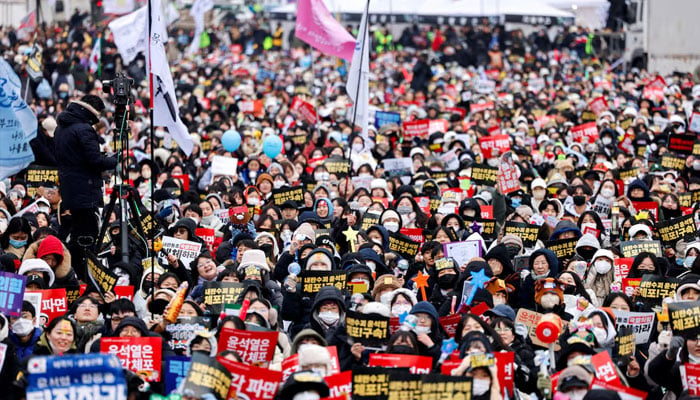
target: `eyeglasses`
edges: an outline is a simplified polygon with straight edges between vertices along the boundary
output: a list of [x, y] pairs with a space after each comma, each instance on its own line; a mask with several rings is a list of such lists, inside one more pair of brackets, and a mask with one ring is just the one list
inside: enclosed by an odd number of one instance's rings
[[498, 333], [503, 333], [512, 332], [512, 329], [507, 327], [498, 327], [493, 329]]
[[77, 307], [80, 308], [84, 308], [95, 309], [99, 307], [93, 303], [89, 302], [83, 302]]

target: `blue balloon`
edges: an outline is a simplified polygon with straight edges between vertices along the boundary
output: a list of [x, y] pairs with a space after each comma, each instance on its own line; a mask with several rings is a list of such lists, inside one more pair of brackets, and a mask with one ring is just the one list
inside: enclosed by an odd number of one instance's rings
[[226, 151], [231, 152], [235, 152], [239, 147], [241, 143], [241, 136], [237, 131], [233, 130], [227, 130], [222, 136], [221, 141], [223, 146]]
[[278, 155], [279, 155], [282, 149], [283, 144], [281, 139], [276, 135], [269, 135], [264, 139], [263, 144], [263, 151], [270, 159], [274, 159]]

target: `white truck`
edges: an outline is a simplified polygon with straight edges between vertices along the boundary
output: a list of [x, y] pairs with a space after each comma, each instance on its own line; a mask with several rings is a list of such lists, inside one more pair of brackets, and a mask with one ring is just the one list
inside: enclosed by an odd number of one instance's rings
[[625, 25], [625, 38], [624, 59], [629, 67], [646, 67], [651, 71], [667, 74], [677, 71], [682, 72], [693, 72], [700, 64], [700, 18], [700, 0], [628, 0], [628, 21]]

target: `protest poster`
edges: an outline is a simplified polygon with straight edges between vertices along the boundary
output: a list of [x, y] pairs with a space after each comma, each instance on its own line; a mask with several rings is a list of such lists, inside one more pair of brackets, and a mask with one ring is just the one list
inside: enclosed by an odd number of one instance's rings
[[688, 208], [693, 206], [696, 202], [700, 201], [700, 190], [696, 190], [691, 192], [678, 193], [679, 203], [680, 207], [684, 207]]
[[419, 243], [423, 243], [425, 242], [425, 238], [423, 234], [423, 229], [421, 228], [401, 228], [399, 232], [414, 241]]
[[219, 315], [222, 310], [224, 304], [232, 304], [237, 302], [238, 298], [243, 291], [244, 285], [238, 282], [223, 282], [216, 281], [212, 282], [203, 282], [204, 294], [204, 299], [203, 303], [206, 305], [208, 310], [211, 310], [212, 315]]
[[386, 367], [393, 368], [402, 367], [409, 368], [409, 371], [413, 374], [427, 374], [431, 372], [432, 368], [432, 357], [424, 356], [401, 354], [371, 353], [369, 356], [369, 367]]
[[588, 108], [594, 113], [598, 116], [609, 108], [606, 100], [605, 97], [601, 96], [591, 100], [588, 104]]
[[38, 188], [49, 183], [56, 185], [59, 185], [59, 179], [58, 168], [50, 166], [34, 165], [30, 165], [27, 170], [26, 175], [27, 196], [30, 198], [34, 198], [36, 196]]
[[612, 199], [608, 199], [602, 196], [596, 196], [595, 200], [592, 206], [593, 210], [597, 214], [602, 218], [609, 218], [612, 205]]
[[220, 356], [215, 359], [228, 370], [231, 375], [231, 383], [228, 395], [228, 399], [237, 399], [244, 398], [260, 400], [273, 400], [282, 381], [282, 372], [240, 363]]
[[445, 171], [454, 171], [459, 169], [460, 161], [456, 149], [452, 149], [443, 153], [439, 156], [440, 160], [444, 163], [445, 167]]
[[302, 297], [314, 297], [322, 287], [329, 286], [334, 286], [342, 291], [346, 288], [346, 279], [347, 275], [345, 271], [315, 271], [303, 270], [299, 276], [302, 289]]
[[566, 260], [570, 258], [575, 254], [575, 250], [578, 239], [574, 238], [570, 238], [566, 239], [561, 239], [553, 241], [549, 241], [546, 243], [546, 247], [555, 253], [559, 260]]
[[673, 298], [680, 281], [676, 278], [659, 276], [660, 275], [644, 274], [639, 287], [639, 296], [642, 300], [651, 305], [660, 305], [664, 298], [668, 297]]
[[0, 312], [9, 317], [19, 317], [21, 314], [22, 304], [25, 290], [26, 276], [14, 274], [9, 272], [0, 272]]
[[646, 392], [630, 387], [624, 385], [620, 383], [613, 381], [607, 382], [601, 379], [594, 378], [591, 383], [591, 389], [602, 389], [611, 391], [615, 392], [620, 396], [621, 400], [645, 400], [647, 396]]
[[202, 244], [200, 243], [179, 239], [169, 236], [163, 236], [162, 241], [162, 249], [159, 253], [159, 258], [160, 262], [167, 265], [167, 255], [172, 254], [182, 262], [186, 269], [190, 270], [190, 263], [201, 253]]
[[700, 133], [700, 113], [694, 112], [693, 112], [690, 118], [688, 130], [692, 132]]
[[673, 331], [674, 336], [695, 337], [700, 333], [700, 301], [685, 301], [681, 302], [676, 302], [668, 303], [668, 313], [671, 330]]
[[[534, 345], [547, 348], [548, 344], [544, 343], [537, 337], [536, 330], [537, 325], [544, 314], [522, 308], [520, 308], [517, 313], [515, 323], [519, 323], [525, 325], [528, 329], [529, 334], [528, 335]], [[555, 349], [557, 352], [560, 347], [558, 340], [555, 344]], [[566, 326], [568, 324], [564, 321], [563, 321]]]
[[494, 93], [496, 87], [496, 83], [494, 80], [484, 79], [478, 79], [474, 85], [475, 90], [479, 93], [484, 94]]
[[467, 241], [443, 243], [443, 249], [445, 257], [450, 257], [454, 259], [460, 267], [466, 266], [473, 257], [481, 257], [483, 251], [481, 241], [477, 240], [469, 240]]
[[447, 132], [449, 126], [449, 122], [447, 120], [443, 119], [430, 119], [429, 122], [428, 133], [429, 135], [438, 132], [436, 133], [441, 133], [443, 134]]
[[526, 248], [534, 248], [536, 243], [539, 232], [540, 227], [536, 225], [522, 222], [506, 221], [504, 231], [506, 235], [510, 234], [519, 237], [523, 242], [523, 246]]
[[371, 186], [371, 183], [374, 178], [372, 175], [366, 175], [361, 176], [352, 176], [351, 179], [353, 185], [356, 189], [361, 188], [367, 189], [369, 190]]
[[197, 332], [203, 332], [208, 331], [211, 323], [211, 317], [207, 316], [196, 317], [179, 317], [176, 323], [171, 323], [166, 326], [165, 331], [169, 334], [170, 338], [167, 343], [171, 350], [185, 350], [188, 342]]
[[632, 297], [636, 289], [640, 286], [641, 282], [641, 278], [623, 278], [622, 283], [622, 292], [630, 297]]
[[161, 378], [161, 345], [162, 337], [103, 337], [100, 341], [100, 352], [114, 355], [120, 360], [122, 367], [133, 372], [149, 382], [159, 382]]
[[631, 268], [634, 258], [615, 258], [614, 261], [614, 281], [619, 282], [623, 279], [627, 277]]
[[190, 366], [190, 357], [186, 356], [166, 356], [163, 362], [164, 366], [163, 369], [165, 393], [170, 393], [176, 389], [186, 377]]
[[584, 124], [578, 125], [571, 128], [571, 133], [574, 141], [580, 143], [594, 143], [598, 139], [599, 135], [598, 128], [595, 122], [589, 122]]
[[644, 344], [648, 342], [653, 328], [654, 326], [656, 314], [653, 312], [635, 312], [619, 310], [614, 309], [613, 311], [618, 329], [629, 328], [635, 333], [635, 344]]
[[630, 357], [634, 356], [635, 348], [635, 335], [634, 330], [630, 327], [617, 327], [617, 335], [615, 339], [615, 343], [616, 349], [615, 354], [621, 357], [623, 357], [629, 360]]
[[592, 356], [591, 361], [596, 373], [596, 377], [601, 380], [608, 383], [613, 382], [617, 384], [621, 384], [620, 379], [616, 371], [615, 365], [611, 358], [609, 352], [603, 351]]
[[471, 171], [471, 179], [473, 183], [480, 185], [491, 186], [495, 186], [497, 180], [499, 168], [495, 167], [491, 167], [487, 165], [473, 165]]
[[399, 254], [405, 258], [412, 259], [416, 256], [420, 248], [421, 244], [415, 241], [400, 233], [392, 232], [394, 233], [390, 233], [389, 242], [389, 249]]
[[86, 262], [88, 275], [93, 284], [103, 298], [107, 292], [113, 291], [118, 279], [117, 275], [103, 265], [92, 252], [87, 252]]
[[[298, 353], [290, 356], [283, 360], [281, 364], [282, 374], [282, 379], [286, 381], [287, 378], [292, 374], [300, 370], [299, 361], [299, 357]], [[333, 345], [334, 346], [327, 346], [325, 347], [328, 352], [330, 356], [330, 369], [329, 374], [336, 374], [340, 373], [339, 358], [338, 359], [337, 347]]]
[[678, 154], [690, 155], [693, 153], [693, 149], [694, 143], [696, 139], [696, 134], [670, 134], [669, 137], [669, 150], [670, 150]]
[[302, 204], [304, 200], [303, 195], [303, 186], [296, 186], [294, 187], [285, 187], [277, 189], [273, 189], [272, 194], [273, 201], [276, 206], [282, 206], [286, 201], [290, 200], [294, 200], [298, 204]]
[[36, 400], [71, 399], [75, 398], [86, 399], [102, 399], [127, 400], [127, 386], [122, 366], [118, 359], [110, 354], [92, 354], [66, 354], [58, 356], [40, 356], [31, 358], [27, 366], [27, 381], [26, 398]]
[[238, 161], [236, 158], [214, 155], [211, 161], [211, 182], [213, 183], [218, 177], [223, 176], [235, 176], [237, 173], [237, 169]]
[[142, 212], [139, 216], [131, 219], [131, 224], [129, 233], [134, 237], [139, 237], [139, 234], [136, 228], [137, 224], [140, 225], [141, 229], [143, 233], [146, 238], [156, 238], [161, 236], [165, 231], [165, 230], [157, 219], [149, 212]]
[[410, 141], [417, 137], [422, 138], [427, 137], [429, 133], [430, 123], [429, 119], [420, 119], [422, 120], [408, 121], [403, 121], [403, 128], [405, 141]]
[[700, 364], [685, 363], [680, 366], [679, 370], [680, 370], [683, 389], [688, 391], [689, 395], [696, 396], [700, 395]]
[[472, 378], [461, 376], [449, 376], [441, 374], [428, 374], [422, 376], [421, 391], [421, 399], [426, 400], [435, 398], [456, 399], [463, 399], [468, 400], [472, 398]]
[[697, 231], [693, 215], [687, 215], [676, 218], [660, 222], [657, 226], [657, 233], [662, 243], [668, 246], [674, 246], [679, 240], [691, 237], [695, 235]]
[[329, 398], [348, 399], [352, 392], [352, 371], [344, 371], [325, 376], [324, 379], [329, 388]]
[[403, 176], [412, 175], [413, 173], [413, 164], [412, 159], [408, 157], [402, 158], [392, 158], [383, 160], [384, 170], [387, 177]]
[[439, 322], [449, 337], [455, 337], [457, 326], [461, 319], [461, 314], [454, 314], [442, 317], [439, 317]]
[[619, 169], [619, 179], [626, 182], [627, 181], [631, 179], [634, 179], [638, 176], [639, 172], [639, 168], [635, 167], [631, 167], [633, 168], [629, 168]]
[[520, 175], [520, 170], [516, 167], [510, 154], [511, 153], [506, 153], [501, 159], [497, 175], [498, 183], [501, 193], [506, 194], [520, 190], [520, 183], [519, 179]]
[[255, 365], [260, 365], [272, 360], [277, 342], [279, 332], [275, 331], [258, 331], [238, 330], [230, 328], [224, 328], [221, 332], [218, 343], [218, 351], [229, 350], [235, 351], [240, 355], [243, 362]]
[[667, 153], [663, 153], [665, 154], [661, 157], [661, 166], [666, 169], [673, 169], [681, 172], [685, 169], [686, 161], [684, 158], [679, 157], [671, 155]]
[[496, 135], [481, 137], [478, 140], [484, 160], [495, 156], [494, 150], [497, 150], [499, 156], [510, 150], [510, 137], [505, 134]]
[[369, 213], [365, 213], [361, 221], [361, 229], [365, 231], [374, 225], [378, 225], [380, 220], [380, 215], [378, 214]]
[[210, 228], [195, 228], [195, 235], [203, 240], [206, 244], [209, 252], [214, 253], [214, 245], [216, 234], [214, 229]]
[[514, 393], [514, 365], [514, 352], [495, 352], [494, 356], [496, 360], [497, 374], [501, 391], [507, 390], [507, 393]]
[[347, 311], [346, 320], [346, 327], [348, 336], [356, 342], [362, 343], [366, 347], [377, 348], [381, 348], [386, 340], [389, 336], [389, 318], [374, 314], [364, 314], [353, 311]]
[[620, 243], [620, 247], [623, 257], [632, 258], [636, 257], [639, 253], [644, 252], [648, 252], [654, 254], [658, 257], [661, 257], [662, 255], [661, 243], [656, 240], [647, 240], [641, 241], [634, 240], [630, 241], [624, 241]]
[[[389, 373], [394, 371], [379, 367], [355, 367], [352, 372], [352, 400], [386, 400], [388, 397], [388, 389]], [[408, 372], [408, 369], [399, 369], [395, 372]]]
[[309, 124], [315, 124], [317, 120], [317, 114], [314, 106], [310, 103], [305, 101], [298, 97], [294, 97], [291, 107], [291, 111], [295, 113], [299, 118], [305, 121]]
[[481, 220], [474, 221], [470, 227], [473, 232], [479, 232], [484, 239], [489, 240], [493, 240], [497, 237], [496, 228], [496, 219], [481, 219]]
[[412, 373], [400, 372], [395, 372], [391, 371], [389, 374], [389, 389], [388, 400], [417, 400], [421, 398], [422, 379], [420, 375], [416, 375]]
[[658, 204], [654, 201], [638, 202], [640, 201], [632, 201], [633, 206], [636, 211], [635, 215], [639, 215], [642, 212], [647, 212], [653, 215], [654, 221], [658, 221]]
[[485, 102], [483, 103], [471, 103], [470, 106], [470, 110], [469, 108], [470, 113], [477, 113], [482, 112], [487, 110], [491, 110], [495, 109], [495, 105], [494, 102]]
[[219, 209], [213, 210], [214, 215], [219, 218], [224, 225], [228, 224], [230, 220], [230, 218], [229, 209], [223, 208]]
[[345, 177], [350, 173], [351, 169], [351, 161], [340, 157], [328, 157], [323, 163], [329, 173], [330, 174], [334, 174], [339, 177]]
[[230, 372], [216, 359], [200, 353], [194, 353], [191, 360], [189, 371], [182, 386], [182, 395], [200, 398], [213, 395], [218, 400], [227, 400], [232, 381]]
[[597, 116], [594, 112], [590, 111], [583, 111], [581, 115], [581, 121], [585, 123], [590, 122], [597, 121], [598, 117]]
[[28, 291], [27, 293], [37, 292], [41, 294], [41, 305], [39, 313], [41, 314], [45, 314], [47, 319], [44, 324], [47, 324], [56, 317], [64, 315], [67, 311], [66, 288], [60, 288], [58, 289], [47, 289], [35, 291]]
[[394, 124], [401, 126], [401, 114], [396, 112], [382, 111], [377, 111], [375, 114], [374, 126], [378, 129], [385, 125]]

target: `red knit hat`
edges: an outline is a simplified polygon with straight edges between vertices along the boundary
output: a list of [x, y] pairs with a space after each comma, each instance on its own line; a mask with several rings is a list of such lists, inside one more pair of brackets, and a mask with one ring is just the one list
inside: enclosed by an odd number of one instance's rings
[[64, 252], [63, 245], [59, 239], [53, 235], [49, 235], [41, 241], [37, 251], [37, 257], [40, 258], [46, 255], [50, 255], [51, 254], [56, 255], [59, 265], [63, 260], [63, 256]]

